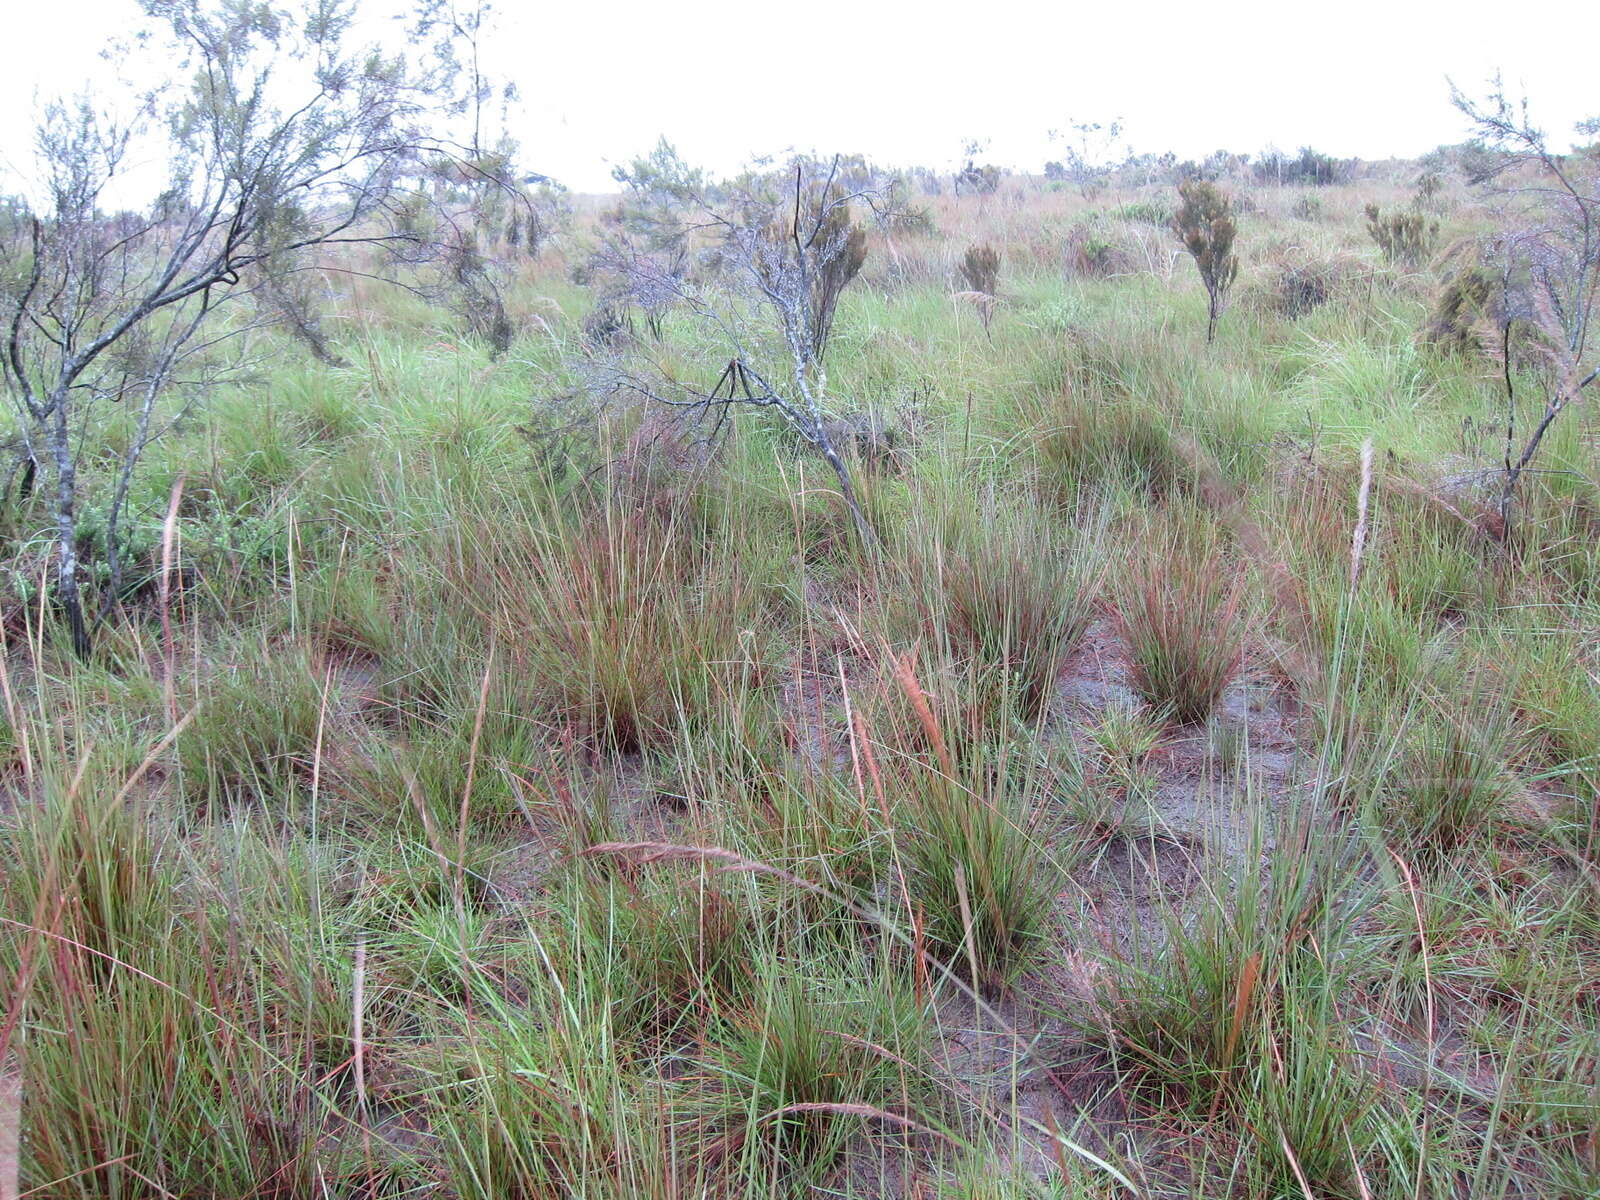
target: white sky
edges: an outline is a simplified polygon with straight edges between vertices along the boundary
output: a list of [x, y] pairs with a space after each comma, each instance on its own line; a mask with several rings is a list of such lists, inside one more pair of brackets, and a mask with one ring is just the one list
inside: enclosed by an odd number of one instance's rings
[[[490, 41], [488, 69], [516, 80], [523, 104], [512, 125], [528, 165], [580, 191], [610, 189], [610, 166], [649, 149], [664, 133], [691, 163], [730, 171], [755, 154], [798, 149], [861, 152], [883, 164], [952, 167], [967, 137], [988, 138], [987, 159], [1034, 172], [1055, 156], [1045, 132], [1077, 120], [1124, 119], [1126, 143], [1141, 151], [1173, 150], [1188, 158], [1221, 148], [1244, 152], [1309, 145], [1336, 156], [1409, 156], [1464, 137], [1463, 121], [1448, 103], [1447, 74], [1471, 92], [1498, 68], [1512, 91], [1531, 95], [1535, 118], [1565, 145], [1573, 121], [1600, 114], [1600, 6], [1590, 0], [1498, 2], [1206, 3], [1157, 1], [1032, 4], [1012, 0], [768, 3], [715, 0], [677, 5], [646, 0], [567, 0], [546, 4], [500, 0], [500, 32]], [[106, 38], [128, 31], [139, 14], [133, 0], [2, 0], [5, 11], [0, 43], [0, 175], [26, 170], [37, 101], [75, 90], [101, 67], [96, 55]], [[363, 0], [374, 11], [388, 11], [393, 0]]]

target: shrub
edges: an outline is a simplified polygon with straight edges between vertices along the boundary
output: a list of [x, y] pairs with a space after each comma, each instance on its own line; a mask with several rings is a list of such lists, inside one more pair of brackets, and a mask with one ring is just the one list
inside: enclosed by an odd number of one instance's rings
[[1291, 157], [1279, 151], [1270, 151], [1260, 155], [1253, 167], [1255, 181], [1260, 184], [1325, 186], [1345, 182], [1350, 178], [1355, 164], [1353, 160], [1338, 160], [1307, 147], [1302, 147], [1296, 156]]
[[505, 307], [498, 275], [501, 264], [494, 263], [479, 245], [476, 234], [469, 230], [458, 230], [445, 242], [443, 259], [454, 298], [470, 333], [487, 343], [492, 359], [501, 357], [509, 350], [517, 331]]
[[992, 296], [997, 295], [1001, 253], [986, 242], [969, 246], [958, 266], [969, 290]]
[[1319, 221], [1323, 218], [1324, 210], [1321, 199], [1314, 195], [1306, 194], [1297, 198], [1291, 209], [1291, 215], [1297, 219], [1312, 222]]
[[1064, 249], [1065, 264], [1068, 274], [1080, 277], [1102, 278], [1131, 273], [1135, 267], [1134, 257], [1127, 247], [1111, 235], [1101, 223], [1092, 220], [1078, 223], [1069, 230]]
[[939, 232], [930, 209], [924, 206], [905, 203], [889, 207], [875, 214], [879, 226], [906, 237], [932, 238]]
[[1196, 263], [1208, 295], [1207, 342], [1213, 341], [1217, 323], [1238, 270], [1238, 261], [1232, 249], [1236, 234], [1231, 199], [1216, 184], [1200, 179], [1189, 179], [1180, 183], [1178, 188], [1182, 203], [1173, 221], [1173, 229]]
[[1251, 285], [1249, 301], [1253, 307], [1293, 320], [1304, 316], [1351, 289], [1370, 269], [1351, 259], [1343, 257], [1321, 258], [1291, 252], [1268, 266], [1263, 276]]
[[1439, 225], [1436, 220], [1431, 221], [1419, 210], [1398, 210], [1384, 214], [1375, 203], [1365, 206], [1368, 233], [1388, 261], [1415, 269], [1431, 259], [1438, 237]]
[[1175, 530], [1149, 540], [1135, 555], [1119, 601], [1119, 620], [1128, 645], [1134, 686], [1150, 706], [1170, 711], [1180, 722], [1205, 721], [1242, 662], [1241, 582], [1208, 539], [1185, 536]]
[[1172, 207], [1162, 199], [1154, 197], [1148, 197], [1127, 202], [1110, 211], [1109, 215], [1116, 219], [1138, 224], [1146, 224], [1160, 228], [1168, 227], [1175, 216]]
[[1444, 180], [1437, 171], [1427, 170], [1420, 175], [1417, 182], [1414, 198], [1414, 206], [1419, 209], [1430, 208], [1437, 209], [1440, 205], [1438, 199], [1444, 187]]

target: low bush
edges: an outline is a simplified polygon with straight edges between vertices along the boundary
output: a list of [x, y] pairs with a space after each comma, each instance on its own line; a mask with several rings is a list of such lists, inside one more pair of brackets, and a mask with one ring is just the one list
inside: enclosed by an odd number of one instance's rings
[[1065, 269], [1069, 276], [1085, 278], [1105, 278], [1134, 273], [1138, 261], [1135, 251], [1109, 227], [1097, 220], [1076, 223], [1068, 232], [1063, 251]]
[[999, 251], [987, 243], [979, 243], [968, 247], [959, 265], [960, 270], [969, 290], [992, 296], [997, 295], [1001, 256]]
[[1438, 241], [1439, 223], [1416, 209], [1384, 212], [1375, 204], [1368, 204], [1365, 209], [1368, 233], [1387, 261], [1413, 269], [1420, 267], [1430, 260]]

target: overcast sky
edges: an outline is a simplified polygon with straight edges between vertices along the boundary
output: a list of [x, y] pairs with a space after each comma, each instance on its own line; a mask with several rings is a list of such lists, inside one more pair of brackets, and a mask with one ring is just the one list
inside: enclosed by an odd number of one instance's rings
[[[1574, 121], [1600, 114], [1600, 7], [1591, 0], [1445, 3], [1225, 4], [1097, 1], [1090, 5], [968, 0], [967, 4], [852, 2], [766, 4], [733, 0], [679, 4], [633, 0], [540, 4], [501, 0], [500, 32], [491, 40], [489, 70], [515, 80], [523, 100], [512, 124], [528, 165], [583, 191], [610, 188], [610, 169], [668, 136], [690, 162], [731, 171], [753, 155], [790, 149], [859, 151], [884, 164], [951, 167], [967, 138], [987, 139], [989, 160], [1034, 172], [1055, 156], [1046, 131], [1077, 121], [1122, 119], [1131, 148], [1199, 157], [1216, 148], [1252, 153], [1270, 144], [1292, 150], [1305, 143], [1336, 156], [1411, 156], [1463, 137], [1462, 120], [1449, 105], [1446, 75], [1473, 91], [1498, 68], [1512, 90], [1530, 94], [1536, 119], [1565, 143]], [[134, 0], [6, 0], [5, 36], [0, 39], [0, 169], [27, 171], [32, 116], [39, 100], [74, 90], [101, 68], [96, 55], [106, 38], [129, 30], [139, 14]], [[391, 0], [368, 0], [371, 13], [390, 12]]]

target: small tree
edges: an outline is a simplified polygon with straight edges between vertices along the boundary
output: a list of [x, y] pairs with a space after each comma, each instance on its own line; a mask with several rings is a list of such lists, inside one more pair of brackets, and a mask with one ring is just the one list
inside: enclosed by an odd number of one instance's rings
[[1059, 164], [1063, 178], [1075, 184], [1085, 199], [1090, 198], [1105, 187], [1112, 170], [1115, 155], [1121, 141], [1123, 126], [1120, 118], [1109, 123], [1074, 121], [1067, 122], [1070, 133], [1058, 130], [1049, 130], [1047, 136], [1051, 142], [1060, 141], [1064, 147], [1063, 161]]
[[[218, 313], [280, 278], [315, 248], [356, 244], [417, 250], [413, 208], [397, 202], [423, 151], [439, 149], [428, 123], [438, 81], [410, 71], [401, 59], [350, 43], [351, 9], [332, 0], [311, 0], [297, 13], [208, 0], [145, 0], [145, 11], [169, 36], [175, 84], [146, 98], [127, 120], [90, 98], [49, 107], [37, 135], [40, 171], [22, 210], [0, 226], [0, 376], [16, 411], [23, 477], [50, 470], [57, 595], [78, 654], [89, 653], [92, 629], [79, 590], [77, 441], [119, 401], [135, 405], [135, 428], [118, 468], [105, 521], [110, 577], [99, 619], [117, 599], [121, 576], [117, 528], [133, 475], [155, 431], [157, 405], [176, 396], [180, 407], [228, 365], [221, 346], [250, 328], [251, 319], [219, 320]], [[125, 184], [135, 161], [147, 172], [152, 159], [163, 169], [161, 193], [139, 210], [108, 213], [104, 198]]]
[[847, 191], [840, 183], [840, 160], [835, 158], [824, 173], [814, 160], [799, 159], [789, 171], [749, 175], [731, 184], [711, 185], [696, 172], [676, 171], [651, 200], [658, 210], [681, 205], [680, 237], [686, 245], [691, 234], [706, 241], [699, 254], [703, 268], [715, 263], [725, 275], [713, 287], [704, 283], [708, 271], [668, 271], [661, 253], [612, 256], [612, 268], [625, 273], [635, 296], [667, 296], [727, 348], [725, 363], [710, 386], [687, 381], [667, 363], [646, 362], [644, 371], [625, 361], [595, 364], [591, 369], [603, 391], [628, 393], [685, 410], [696, 417], [715, 414], [711, 438], [722, 432], [728, 411], [737, 406], [773, 410], [830, 465], [861, 543], [874, 548], [879, 542], [859, 503], [850, 471], [835, 442], [823, 357], [839, 296], [859, 271], [866, 255], [865, 233], [850, 215], [855, 202], [872, 202], [876, 192], [863, 186]]
[[970, 158], [955, 176], [954, 189], [958, 195], [963, 192], [981, 195], [990, 195], [996, 192], [1004, 172], [1000, 167], [990, 164], [979, 167]]
[[1238, 271], [1238, 260], [1233, 251], [1236, 229], [1230, 198], [1213, 182], [1191, 177], [1177, 185], [1182, 204], [1174, 219], [1173, 227], [1179, 239], [1195, 261], [1208, 295], [1207, 343], [1213, 342], [1217, 324]]
[[[1497, 77], [1484, 100], [1471, 99], [1452, 84], [1452, 102], [1468, 118], [1477, 143], [1492, 151], [1484, 182], [1498, 183], [1501, 231], [1481, 248], [1478, 281], [1490, 290], [1473, 309], [1478, 321], [1492, 323], [1498, 336], [1486, 339], [1503, 361], [1507, 408], [1506, 438], [1499, 511], [1504, 530], [1509, 534], [1516, 488], [1554, 422], [1600, 375], [1600, 365], [1594, 365], [1589, 337], [1600, 289], [1600, 158], [1593, 147], [1564, 156], [1553, 149], [1545, 132], [1532, 123], [1526, 98], [1513, 103]], [[1514, 354], [1534, 370], [1543, 391], [1543, 412], [1531, 431], [1519, 435], [1513, 373]], [[1578, 132], [1589, 137], [1600, 132], [1600, 117], [1577, 125]]]
[[963, 142], [962, 155], [966, 164], [954, 175], [954, 191], [958, 195], [963, 193], [989, 195], [997, 190], [1004, 171], [1000, 167], [989, 164], [979, 167], [976, 162], [977, 158], [988, 150], [989, 142], [987, 138], [968, 138]]

